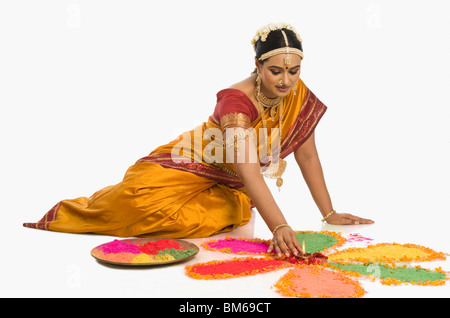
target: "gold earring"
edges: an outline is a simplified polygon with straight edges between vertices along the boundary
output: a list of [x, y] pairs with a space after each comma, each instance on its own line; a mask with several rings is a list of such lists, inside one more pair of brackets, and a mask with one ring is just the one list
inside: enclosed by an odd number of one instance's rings
[[260, 90], [261, 82], [260, 74], [261, 73], [257, 72], [256, 85], [256, 87], [255, 87], [259, 93]]

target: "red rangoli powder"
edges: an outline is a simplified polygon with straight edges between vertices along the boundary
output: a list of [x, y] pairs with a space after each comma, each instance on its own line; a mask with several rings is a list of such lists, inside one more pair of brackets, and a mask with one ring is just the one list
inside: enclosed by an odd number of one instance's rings
[[200, 279], [221, 279], [242, 276], [253, 275], [258, 273], [276, 270], [289, 265], [285, 261], [265, 258], [234, 258], [236, 259], [225, 261], [214, 261], [206, 263], [201, 263], [186, 267], [187, 275], [193, 278]]
[[180, 247], [179, 243], [175, 241], [168, 239], [163, 239], [153, 242], [148, 242], [143, 245], [139, 247], [140, 252], [145, 253], [151, 255], [155, 255], [159, 253], [159, 251], [167, 249], [184, 250], [186, 250], [184, 248]]

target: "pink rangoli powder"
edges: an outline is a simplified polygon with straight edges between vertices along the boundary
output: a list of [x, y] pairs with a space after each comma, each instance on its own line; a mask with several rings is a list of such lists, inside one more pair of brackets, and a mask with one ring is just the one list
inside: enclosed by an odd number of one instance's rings
[[113, 241], [102, 245], [97, 248], [106, 254], [117, 253], [123, 253], [140, 254], [141, 252], [138, 246], [124, 242], [125, 241], [120, 241], [116, 239], [116, 240]]
[[356, 242], [362, 242], [373, 241], [373, 239], [365, 237], [357, 233], [351, 233], [349, 236], [348, 240], [347, 238], [347, 243]]
[[231, 253], [246, 253], [259, 254], [263, 254], [267, 253], [269, 245], [268, 243], [260, 241], [237, 239], [227, 237], [226, 239], [209, 242], [205, 244], [210, 249], [215, 249], [223, 251], [227, 251]]

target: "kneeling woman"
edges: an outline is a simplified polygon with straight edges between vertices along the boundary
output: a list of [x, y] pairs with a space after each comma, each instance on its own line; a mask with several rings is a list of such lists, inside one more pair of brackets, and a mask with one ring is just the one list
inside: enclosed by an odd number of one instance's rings
[[273, 232], [272, 247], [279, 253], [298, 253], [302, 251], [293, 231], [274, 199], [263, 177], [276, 179], [277, 186], [282, 187], [282, 175], [286, 167], [285, 157], [293, 153], [324, 221], [333, 224], [360, 224], [374, 222], [350, 214], [336, 213], [327, 190], [314, 140], [314, 130], [327, 108], [306, 86], [299, 77], [303, 55], [301, 38], [292, 26], [284, 24], [275, 25], [271, 24], [259, 30], [252, 41], [256, 55], [255, 59], [256, 69], [251, 76], [217, 93], [217, 102], [214, 110], [207, 122], [167, 144], [159, 147], [129, 168], [121, 182], [97, 191], [92, 196], [60, 201], [36, 223], [24, 223], [25, 227], [56, 231], [78, 233], [95, 233], [122, 237], [141, 236], [152, 236], [176, 238], [204, 237], [231, 230], [248, 222], [251, 217], [251, 208], [255, 206], [268, 227]]

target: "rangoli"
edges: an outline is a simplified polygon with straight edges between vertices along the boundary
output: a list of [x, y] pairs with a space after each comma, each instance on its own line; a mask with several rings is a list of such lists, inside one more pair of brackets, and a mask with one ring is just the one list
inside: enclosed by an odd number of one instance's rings
[[244, 257], [236, 257], [230, 260], [214, 261], [203, 263], [199, 263], [185, 267], [186, 273], [189, 277], [197, 279], [222, 279], [253, 275], [285, 268], [290, 268], [288, 272], [280, 278], [274, 286], [277, 292], [284, 296], [295, 297], [361, 297], [366, 293], [359, 280], [364, 277], [374, 280], [379, 280], [383, 285], [402, 284], [431, 285], [443, 285], [448, 280], [447, 273], [438, 268], [431, 270], [404, 263], [440, 260], [445, 260], [447, 254], [435, 251], [430, 248], [413, 244], [381, 243], [358, 248], [351, 247], [339, 250], [342, 245], [352, 242], [369, 242], [373, 240], [357, 234], [350, 234], [348, 240], [339, 233], [326, 231], [315, 232], [311, 231], [297, 231], [296, 235], [299, 242], [305, 242], [308, 258], [283, 257], [279, 258], [274, 254], [267, 251], [270, 241], [258, 239], [247, 239], [227, 237], [221, 240], [211, 240], [201, 245], [207, 250], [234, 254], [248, 254]]

